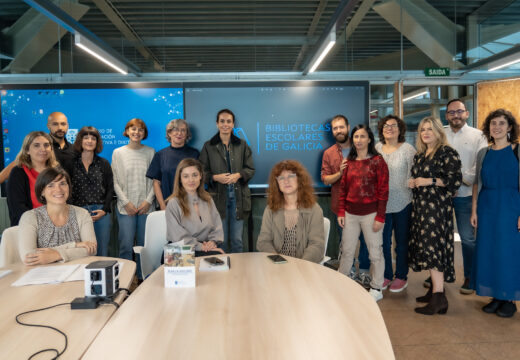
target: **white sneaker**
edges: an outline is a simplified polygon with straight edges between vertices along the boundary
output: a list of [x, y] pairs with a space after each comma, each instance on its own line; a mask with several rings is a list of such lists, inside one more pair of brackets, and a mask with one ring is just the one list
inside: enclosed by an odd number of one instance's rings
[[376, 302], [382, 299], [383, 297], [382, 291], [380, 290], [374, 289], [372, 288], [369, 290], [369, 294], [373, 297]]

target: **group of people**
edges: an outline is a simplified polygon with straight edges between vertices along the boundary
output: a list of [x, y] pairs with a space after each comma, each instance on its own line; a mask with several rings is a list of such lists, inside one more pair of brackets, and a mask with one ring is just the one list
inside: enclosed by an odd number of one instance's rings
[[[515, 259], [520, 252], [520, 183], [518, 125], [510, 112], [500, 109], [488, 114], [481, 131], [466, 125], [469, 114], [462, 100], [454, 99], [447, 104], [446, 116], [449, 126], [445, 129], [438, 118], [426, 117], [418, 124], [416, 148], [405, 142], [406, 124], [395, 115], [385, 116], [378, 124], [379, 143], [368, 126], [356, 125], [351, 132], [347, 117], [338, 114], [330, 122], [336, 143], [323, 154], [321, 177], [324, 183], [331, 186], [331, 208], [336, 216], [338, 233], [341, 237], [339, 271], [365, 285], [376, 301], [382, 299], [384, 290], [399, 292], [407, 287], [408, 268], [416, 271], [429, 270], [430, 277], [424, 282], [429, 291], [416, 301], [427, 304], [414, 309], [417, 313], [429, 315], [446, 313], [448, 305], [443, 283], [454, 281], [454, 213], [461, 239], [465, 279], [460, 292], [493, 297], [483, 310], [506, 318], [516, 313], [515, 300], [520, 300], [520, 268]], [[26, 263], [32, 265], [66, 260], [91, 254], [106, 255], [110, 233], [110, 203], [115, 192], [117, 199], [116, 211], [119, 225], [120, 257], [131, 259], [134, 237], [143, 245], [146, 217], [154, 208], [154, 199], [167, 218], [167, 241], [193, 245], [197, 256], [242, 251], [243, 222], [251, 210], [251, 198], [248, 182], [255, 172], [251, 148], [234, 134], [235, 115], [225, 108], [216, 117], [217, 134], [203, 145], [201, 152], [186, 145], [191, 136], [188, 124], [183, 119], [171, 120], [166, 127], [166, 137], [171, 146], [157, 152], [141, 143], [147, 136], [146, 124], [140, 119], [131, 119], [123, 130], [130, 143], [113, 151], [112, 165], [98, 156], [103, 142], [96, 128], [82, 127], [73, 145], [66, 142], [67, 118], [61, 113], [51, 113], [48, 123], [50, 134], [35, 131], [27, 136], [9, 177], [8, 202], [12, 225], [20, 224], [20, 254]], [[295, 257], [318, 263], [323, 259], [325, 251], [323, 212], [313, 191], [312, 178], [302, 164], [294, 160], [284, 160], [273, 166], [269, 178], [266, 206], [256, 246], [258, 250]], [[394, 272], [392, 257], [392, 238], [395, 242], [396, 267]], [[354, 262], [359, 242], [358, 267]]]
[[[429, 270], [430, 277], [423, 282], [429, 289], [425, 295], [417, 298], [417, 302], [427, 304], [414, 309], [418, 313], [427, 315], [444, 314], [448, 309], [448, 301], [445, 294], [444, 282], [455, 282], [454, 259], [454, 214], [462, 245], [464, 280], [459, 292], [493, 297], [491, 302], [483, 307], [483, 311], [505, 317], [513, 316], [516, 311], [515, 301], [520, 299], [520, 265], [515, 261], [520, 249], [520, 180], [518, 135], [519, 126], [512, 114], [502, 108], [491, 112], [484, 121], [483, 132], [466, 124], [469, 114], [462, 99], [453, 99], [447, 103], [446, 116], [448, 126], [444, 129], [439, 119], [427, 116], [418, 124], [416, 148], [405, 142], [406, 124], [398, 117], [390, 114], [378, 122], [379, 140], [377, 144], [370, 129], [362, 125], [354, 126], [349, 137], [350, 126], [347, 119], [340, 114], [332, 119], [331, 126], [336, 143], [324, 152], [322, 164], [322, 181], [331, 186], [331, 209], [336, 214], [338, 231], [341, 239], [339, 271], [367, 286], [376, 301], [383, 298], [382, 291], [401, 292], [407, 287], [408, 268], [416, 271]], [[355, 254], [359, 243], [359, 274], [354, 264]], [[395, 241], [395, 272], [393, 267], [392, 248], [392, 234]]]

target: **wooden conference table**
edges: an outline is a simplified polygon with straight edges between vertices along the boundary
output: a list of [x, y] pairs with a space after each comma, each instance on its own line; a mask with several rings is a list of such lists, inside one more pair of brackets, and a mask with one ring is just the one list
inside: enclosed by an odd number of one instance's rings
[[[16, 314], [57, 304], [71, 302], [75, 297], [84, 297], [84, 281], [67, 282], [56, 284], [34, 285], [15, 287], [10, 285], [32, 268], [21, 264], [5, 267], [1, 269], [13, 269], [12, 273], [0, 279], [0, 358], [5, 359], [27, 359], [32, 354], [40, 350], [48, 348], [55, 348], [61, 351], [64, 346], [64, 337], [51, 329], [22, 326], [15, 322]], [[93, 310], [71, 310], [69, 306], [64, 305], [51, 309], [26, 315], [21, 318], [23, 322], [48, 325], [55, 327], [66, 333], [68, 340], [68, 345], [67, 349], [60, 359], [79, 359], [110, 318], [116, 309], [114, 305], [103, 305]], [[120, 287], [128, 288], [132, 281], [136, 266], [132, 260], [114, 259], [124, 263], [120, 275]], [[63, 265], [79, 263], [83, 264], [95, 261], [113, 259], [101, 257], [88, 257], [69, 262]], [[48, 352], [38, 356], [37, 359], [49, 359], [57, 354]], [[121, 303], [126, 296], [125, 292], [121, 292], [114, 301]]]
[[287, 257], [289, 263], [273, 264], [264, 253], [231, 254], [231, 270], [227, 272], [197, 272], [197, 286], [193, 288], [165, 288], [163, 267], [158, 269], [136, 289], [102, 330], [85, 354], [84, 359], [116, 358], [121, 359], [347, 359], [394, 359], [391, 343], [378, 305], [364, 289], [346, 276], [322, 266], [302, 260]]

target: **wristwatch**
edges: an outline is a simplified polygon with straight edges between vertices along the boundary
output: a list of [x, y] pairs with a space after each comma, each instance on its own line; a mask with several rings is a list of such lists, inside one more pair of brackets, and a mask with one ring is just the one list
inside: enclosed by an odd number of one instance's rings
[[436, 185], [436, 178], [432, 178], [432, 185]]

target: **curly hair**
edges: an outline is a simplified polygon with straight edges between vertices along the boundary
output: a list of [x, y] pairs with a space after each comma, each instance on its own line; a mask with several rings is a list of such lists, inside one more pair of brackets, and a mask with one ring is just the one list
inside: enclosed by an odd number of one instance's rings
[[295, 160], [283, 160], [275, 165], [272, 169], [269, 178], [269, 187], [267, 192], [268, 196], [267, 201], [268, 206], [273, 212], [283, 208], [285, 201], [283, 193], [281, 192], [278, 184], [277, 177], [285, 170], [292, 172], [296, 174], [298, 183], [297, 198], [299, 208], [311, 208], [316, 202], [316, 197], [313, 192], [312, 181], [311, 177], [305, 167], [299, 162]]
[[170, 144], [171, 138], [169, 134], [169, 133], [173, 128], [177, 128], [181, 125], [185, 125], [186, 127], [186, 138], [185, 143], [188, 143], [192, 136], [188, 123], [183, 119], [174, 119], [170, 121], [169, 121], [167, 125], [166, 126], [166, 138]]
[[390, 120], [396, 120], [398, 126], [399, 134], [398, 139], [398, 143], [402, 143], [405, 142], [406, 125], [404, 121], [402, 119], [395, 115], [387, 115], [380, 120], [378, 124], [378, 129], [379, 141], [384, 144], [386, 144], [386, 141], [383, 134], [384, 125]]
[[490, 124], [493, 119], [500, 117], [504, 117], [507, 121], [509, 126], [511, 126], [511, 129], [509, 133], [509, 138], [508, 140], [512, 143], [517, 143], [519, 134], [519, 126], [515, 118], [510, 111], [503, 109], [498, 109], [489, 113], [484, 122], [482, 126], [482, 130], [488, 141], [489, 142], [494, 143], [494, 140], [490, 133]]
[[195, 167], [200, 174], [201, 178], [200, 183], [197, 189], [197, 194], [202, 201], [209, 202], [212, 200], [210, 194], [204, 189], [204, 185], [203, 180], [204, 176], [202, 164], [198, 160], [191, 158], [186, 158], [181, 161], [177, 167], [174, 180], [174, 190], [172, 194], [166, 199], [166, 203], [173, 198], [177, 198], [180, 207], [185, 217], [190, 217], [190, 209], [189, 207], [187, 193], [182, 184], [181, 179], [181, 174], [183, 170], [189, 167]]

